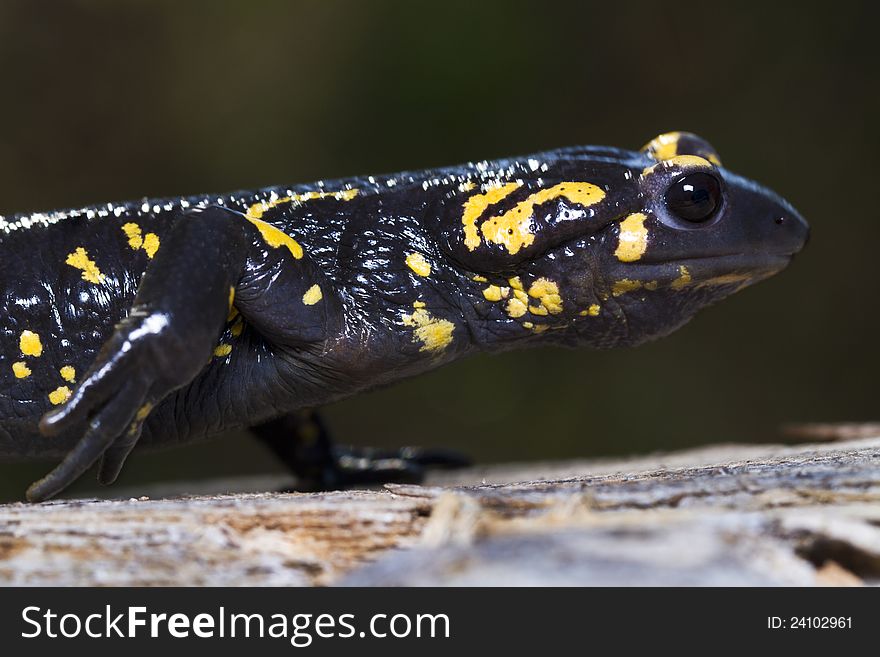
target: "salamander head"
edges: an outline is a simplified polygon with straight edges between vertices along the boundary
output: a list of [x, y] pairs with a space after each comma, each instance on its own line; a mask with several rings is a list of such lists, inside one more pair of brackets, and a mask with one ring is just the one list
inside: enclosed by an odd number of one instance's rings
[[639, 173], [640, 207], [615, 221], [605, 230], [597, 255], [597, 291], [613, 304], [627, 323], [625, 342], [639, 342], [665, 335], [687, 321], [698, 310], [784, 269], [807, 242], [809, 231], [807, 223], [789, 203], [770, 190], [724, 169], [710, 144], [689, 133], [669, 133], [650, 142], [643, 150], [653, 161]]
[[[555, 153], [539, 178], [520, 180], [485, 189], [465, 202], [459, 231], [443, 231], [441, 245], [482, 282], [474, 306], [483, 319], [502, 320], [504, 340], [536, 333], [561, 343], [602, 347], [636, 344], [662, 336], [678, 328], [703, 307], [782, 270], [807, 242], [809, 227], [793, 207], [775, 193], [723, 168], [710, 144], [690, 133], [668, 133], [653, 140], [640, 152], [574, 148]], [[500, 328], [495, 320], [492, 334], [497, 338]]]

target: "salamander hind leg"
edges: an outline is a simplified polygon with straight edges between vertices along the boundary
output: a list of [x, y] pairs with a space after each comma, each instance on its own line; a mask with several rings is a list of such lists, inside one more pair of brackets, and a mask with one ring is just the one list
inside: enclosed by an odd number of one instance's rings
[[176, 222], [143, 276], [130, 313], [116, 327], [66, 404], [42, 416], [40, 431], [49, 436], [70, 433], [83, 435], [60, 464], [44, 478], [32, 484], [27, 493], [28, 500], [39, 501], [55, 495], [85, 472], [98, 458], [102, 459], [99, 480], [107, 484], [116, 478], [127, 456], [138, 440], [143, 423], [154, 405], [174, 391], [192, 381], [209, 360], [228, 313], [230, 290], [240, 278], [246, 261], [249, 243], [246, 224], [237, 213], [216, 206], [189, 213]]
[[470, 460], [461, 454], [450, 450], [409, 447], [389, 449], [336, 445], [332, 441], [324, 423], [314, 410], [301, 410], [253, 427], [252, 431], [284, 464], [296, 478], [295, 491], [331, 490], [390, 483], [421, 483], [429, 469], [453, 469], [470, 465]]

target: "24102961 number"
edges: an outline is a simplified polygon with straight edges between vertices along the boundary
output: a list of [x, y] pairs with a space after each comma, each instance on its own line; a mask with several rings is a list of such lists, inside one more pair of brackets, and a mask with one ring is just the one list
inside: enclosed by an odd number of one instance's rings
[[852, 629], [852, 617], [800, 616], [794, 616], [787, 618], [775, 616], [771, 616], [767, 618], [767, 625], [768, 629]]

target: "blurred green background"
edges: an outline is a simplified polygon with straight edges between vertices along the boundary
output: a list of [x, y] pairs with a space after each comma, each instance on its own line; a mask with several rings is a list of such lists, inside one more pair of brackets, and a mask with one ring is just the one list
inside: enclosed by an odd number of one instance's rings
[[[875, 21], [867, 2], [741, 4], [490, 2], [89, 1], [45, 3], [0, 1], [0, 214], [147, 196], [187, 194], [442, 165], [583, 143], [637, 148], [660, 131], [689, 130], [709, 138], [729, 167], [774, 188], [793, 202], [813, 225], [812, 243], [788, 271], [709, 310], [670, 338], [637, 349], [603, 353], [549, 349], [478, 358], [327, 408], [327, 421], [342, 442], [441, 445], [463, 449], [482, 461], [605, 456], [674, 449], [720, 441], [775, 441], [785, 421], [878, 420], [877, 261], [880, 227], [877, 207], [880, 97]], [[245, 435], [132, 459], [119, 484], [130, 488], [151, 481], [277, 471], [275, 462]], [[0, 498], [15, 499], [48, 464], [1, 465]], [[76, 490], [94, 489], [91, 475]]]

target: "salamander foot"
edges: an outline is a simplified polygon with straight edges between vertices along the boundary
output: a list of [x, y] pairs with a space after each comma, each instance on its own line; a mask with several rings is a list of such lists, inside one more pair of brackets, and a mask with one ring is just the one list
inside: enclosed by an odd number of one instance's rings
[[336, 445], [332, 443], [323, 423], [314, 411], [299, 411], [251, 428], [257, 437], [272, 450], [296, 477], [298, 482], [290, 491], [305, 492], [323, 491], [394, 483], [421, 483], [429, 469], [454, 469], [468, 466], [472, 463], [465, 455], [451, 450], [410, 447], [391, 449]]

